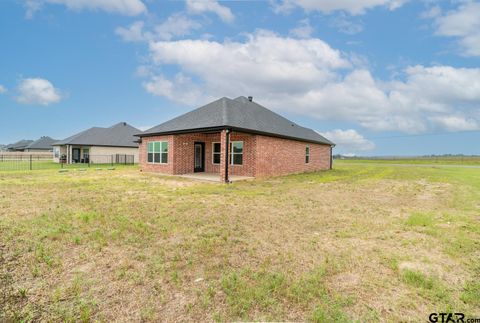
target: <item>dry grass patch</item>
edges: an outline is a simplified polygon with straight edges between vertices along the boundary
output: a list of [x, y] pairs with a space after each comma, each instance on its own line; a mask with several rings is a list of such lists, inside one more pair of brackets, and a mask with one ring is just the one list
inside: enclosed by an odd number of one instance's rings
[[200, 183], [186, 179], [141, 173], [131, 169], [102, 172], [95, 171], [60, 173], [51, 171], [19, 174], [0, 174], [0, 244], [2, 297], [0, 319], [14, 320], [81, 321], [97, 320], [196, 321], [213, 320], [222, 321], [241, 320], [342, 321], [425, 320], [430, 312], [451, 309], [473, 314], [478, 313], [478, 267], [473, 266], [478, 258], [480, 227], [478, 204], [480, 175], [477, 170], [344, 166], [334, 171], [283, 177], [224, 185]]

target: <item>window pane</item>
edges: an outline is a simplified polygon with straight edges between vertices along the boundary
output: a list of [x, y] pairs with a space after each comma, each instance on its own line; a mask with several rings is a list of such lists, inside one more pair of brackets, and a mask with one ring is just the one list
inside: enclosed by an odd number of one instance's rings
[[233, 158], [232, 161], [233, 159], [233, 164], [236, 165], [242, 165], [243, 163], [243, 155], [241, 154], [233, 154]]
[[221, 155], [219, 154], [214, 154], [213, 157], [213, 163], [216, 164], [220, 164]]
[[161, 163], [166, 163], [164, 164], [168, 163], [168, 153], [162, 153], [161, 156], [162, 160], [161, 158]]
[[234, 153], [242, 153], [243, 151], [243, 142], [233, 142], [232, 145], [233, 146], [232, 151]]
[[162, 142], [162, 148], [161, 152], [163, 153], [167, 153], [168, 151], [168, 142]]
[[216, 153], [220, 153], [221, 151], [221, 147], [220, 143], [214, 143], [213, 146], [213, 152]]
[[305, 162], [308, 163], [309, 163], [309, 156], [306, 156]]
[[306, 148], [306, 155], [309, 155], [310, 151], [308, 145]]
[[153, 142], [148, 142], [148, 152], [151, 153], [153, 152]]
[[162, 143], [158, 142], [154, 142], [154, 152], [156, 153], [160, 152], [160, 144]]
[[151, 163], [153, 162], [153, 153], [148, 153], [148, 162]]
[[160, 163], [160, 153], [154, 153], [154, 162], [156, 163]]

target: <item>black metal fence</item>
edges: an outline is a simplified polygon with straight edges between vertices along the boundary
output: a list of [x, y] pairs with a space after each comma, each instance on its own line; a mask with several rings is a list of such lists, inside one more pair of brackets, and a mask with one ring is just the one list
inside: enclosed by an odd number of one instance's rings
[[0, 171], [26, 171], [35, 170], [58, 169], [75, 169], [96, 167], [94, 168], [121, 166], [130, 165], [135, 165], [135, 155], [118, 154], [110, 155], [91, 155], [77, 162], [66, 163], [67, 161], [54, 160], [53, 155], [38, 154], [25, 154], [25, 153], [16, 155], [12, 154], [0, 154]]

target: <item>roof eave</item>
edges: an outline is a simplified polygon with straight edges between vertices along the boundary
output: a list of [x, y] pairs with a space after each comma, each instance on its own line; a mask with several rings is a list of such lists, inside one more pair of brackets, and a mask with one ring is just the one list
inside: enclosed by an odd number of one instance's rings
[[182, 134], [185, 133], [199, 132], [208, 131], [223, 130], [231, 127], [225, 126], [213, 126], [215, 127], [194, 128], [189, 129], [185, 129], [169, 131], [164, 131], [148, 133], [143, 133], [134, 135], [134, 136], [142, 138], [143, 137], [148, 137], [162, 135]]
[[138, 148], [138, 145], [116, 145], [102, 144], [76, 143], [61, 143], [59, 144], [52, 144], [52, 146], [64, 146], [68, 145], [73, 146], [83, 146], [96, 147], [94, 146], [103, 147], [111, 147], [130, 148]]

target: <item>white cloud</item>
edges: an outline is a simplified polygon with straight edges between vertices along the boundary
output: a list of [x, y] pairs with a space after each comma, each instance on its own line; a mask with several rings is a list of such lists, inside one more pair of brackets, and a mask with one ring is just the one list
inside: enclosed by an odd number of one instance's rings
[[126, 27], [117, 27], [115, 31], [115, 33], [121, 37], [124, 41], [131, 42], [135, 42], [146, 41], [148, 37], [149, 36], [145, 35], [143, 30], [144, 26], [144, 22], [142, 21], [138, 21], [133, 23], [129, 26], [125, 28]]
[[355, 130], [353, 129], [344, 130], [336, 129], [331, 131], [320, 133], [322, 135], [336, 144], [336, 150], [341, 153], [352, 154], [358, 152], [367, 151], [375, 149], [375, 145], [372, 141], [368, 140]]
[[319, 39], [303, 39], [283, 38], [269, 32], [260, 31], [254, 34], [248, 35], [247, 42], [233, 42], [227, 41], [223, 43], [205, 40], [184, 40], [167, 42], [163, 41], [150, 43], [150, 52], [154, 63], [179, 65], [185, 70], [196, 75], [204, 77], [208, 83], [220, 90], [235, 88], [245, 88], [244, 80], [249, 80], [251, 87], [256, 87], [260, 90], [264, 89], [270, 89], [272, 85], [277, 85], [279, 91], [301, 89], [308, 84], [315, 83], [322, 84], [333, 77], [332, 69], [349, 67], [350, 63], [345, 59], [339, 51], [333, 49], [326, 43]]
[[78, 11], [86, 9], [89, 10], [100, 10], [113, 13], [130, 16], [135, 16], [147, 12], [147, 9], [144, 3], [140, 0], [26, 0], [25, 3], [27, 19], [31, 17], [46, 4], [54, 4], [66, 6], [68, 9]]
[[133, 23], [127, 27], [118, 27], [115, 31], [124, 41], [135, 42], [161, 40], [171, 40], [172, 38], [176, 38], [188, 35], [193, 31], [201, 28], [201, 24], [196, 21], [189, 18], [183, 14], [177, 13], [170, 16], [162, 23], [154, 26], [151, 31], [144, 30], [144, 21], [138, 21]]
[[377, 7], [385, 7], [390, 10], [394, 10], [400, 7], [409, 0], [279, 0], [277, 1], [273, 1], [273, 7], [275, 12], [287, 13], [296, 7], [302, 8], [306, 11], [317, 11], [328, 14], [337, 11], [343, 11], [353, 15], [359, 15], [363, 14], [368, 10]]
[[469, 56], [480, 56], [480, 3], [476, 2], [466, 2], [459, 6], [456, 10], [448, 12], [441, 16], [439, 11], [433, 14], [435, 18], [434, 24], [436, 28], [436, 35], [450, 37], [455, 37], [459, 39], [459, 43], [462, 48], [462, 54]]
[[52, 83], [45, 79], [37, 78], [27, 78], [22, 80], [17, 87], [18, 95], [16, 99], [18, 103], [25, 104], [30, 104], [47, 105], [59, 102], [62, 98], [59, 90], [54, 87]]
[[430, 19], [439, 17], [441, 15], [442, 11], [441, 7], [437, 6], [433, 6], [426, 11], [421, 14], [420, 17], [424, 19]]
[[[374, 131], [400, 131], [410, 133], [418, 133], [440, 128], [450, 131], [454, 128], [449, 116], [465, 117], [466, 123], [456, 122], [456, 128], [470, 129], [474, 123], [480, 121], [480, 68], [456, 68], [448, 66], [412, 66], [402, 71], [395, 79], [386, 81], [375, 79], [367, 68], [358, 64], [355, 55], [349, 56], [331, 47], [323, 41], [315, 38], [299, 39], [284, 37], [265, 31], [247, 35], [245, 41], [227, 41], [222, 42], [203, 40], [151, 41], [149, 45], [152, 68], [145, 74], [149, 79], [143, 83], [148, 92], [178, 102], [195, 106], [214, 98], [225, 96], [252, 95], [269, 108], [300, 114], [320, 119], [351, 122]], [[163, 70], [167, 67], [179, 70], [174, 77], [157, 73], [154, 69]]]
[[314, 30], [314, 29], [310, 24], [309, 19], [303, 19], [296, 28], [291, 29], [289, 32], [292, 36], [295, 36], [299, 38], [310, 38]]
[[[160, 75], [158, 76], [153, 76], [149, 81], [142, 83], [146, 91], [156, 96], [162, 96], [167, 98], [172, 101], [193, 105], [206, 98], [205, 94], [192, 82], [190, 78], [183, 75], [184, 74], [179, 73], [171, 80], [167, 79]], [[207, 99], [213, 99], [211, 96]]]
[[331, 19], [330, 24], [333, 27], [337, 29], [341, 32], [346, 34], [353, 35], [359, 33], [364, 30], [363, 29], [363, 25], [360, 23], [352, 21], [351, 18], [347, 18], [345, 14], [341, 13]]
[[463, 116], [452, 115], [450, 116], [446, 116], [432, 117], [432, 121], [438, 124], [440, 127], [449, 131], [469, 131], [480, 130], [480, 122], [472, 118], [467, 118]]
[[187, 10], [191, 13], [199, 14], [201, 13], [210, 12], [214, 13], [222, 20], [226, 22], [233, 22], [235, 18], [234, 14], [231, 11], [228, 7], [221, 5], [215, 0], [187, 0], [186, 4], [187, 6]]
[[182, 14], [175, 14], [170, 16], [166, 21], [161, 24], [157, 25], [154, 29], [158, 39], [165, 40], [169, 40], [175, 37], [180, 36], [184, 36], [188, 35], [194, 30], [201, 28], [201, 24], [189, 18]]
[[0, 85], [0, 94], [6, 93], [7, 91], [7, 89], [2, 85]]

